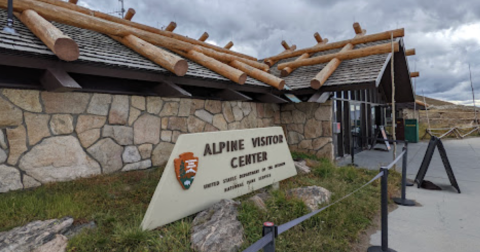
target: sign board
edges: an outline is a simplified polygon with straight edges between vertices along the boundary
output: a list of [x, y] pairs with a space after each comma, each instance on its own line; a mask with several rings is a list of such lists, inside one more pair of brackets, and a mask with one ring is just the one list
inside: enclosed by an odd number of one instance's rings
[[296, 170], [283, 131], [280, 127], [214, 132], [181, 135], [178, 139], [148, 208], [141, 225], [143, 230], [149, 230], [159, 227], [203, 210], [223, 199], [232, 199], [296, 175]]

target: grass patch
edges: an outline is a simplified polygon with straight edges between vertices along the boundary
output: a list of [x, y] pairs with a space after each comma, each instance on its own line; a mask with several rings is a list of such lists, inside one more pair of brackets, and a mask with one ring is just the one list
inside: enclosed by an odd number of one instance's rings
[[[69, 241], [68, 251], [190, 251], [190, 229], [193, 215], [153, 231], [142, 231], [139, 227], [160, 177], [163, 169], [156, 169], [100, 176], [68, 182], [48, 184], [33, 190], [12, 192], [0, 195], [0, 233], [36, 220], [42, 220], [72, 216], [76, 222], [83, 223], [94, 220], [99, 228], [85, 231]], [[261, 237], [262, 222], [269, 221], [281, 224], [308, 213], [308, 209], [301, 200], [287, 197], [285, 193], [287, 189], [303, 186], [319, 185], [333, 192], [332, 200], [336, 200], [370, 180], [377, 172], [349, 167], [336, 168], [331, 162], [300, 153], [292, 153], [292, 157], [308, 159], [308, 164], [315, 167], [312, 174], [294, 177], [281, 182], [281, 190], [273, 192], [273, 197], [265, 203], [269, 211], [263, 212], [245, 200], [252, 195], [245, 195], [239, 199], [245, 202], [241, 206], [239, 218], [244, 226], [246, 240], [244, 248]], [[277, 242], [278, 251], [350, 251], [351, 244], [356, 241], [360, 232], [370, 225], [371, 219], [379, 210], [379, 180], [354, 196], [332, 207], [280, 236]], [[399, 174], [392, 173], [390, 177], [391, 190], [396, 191], [400, 180]]]

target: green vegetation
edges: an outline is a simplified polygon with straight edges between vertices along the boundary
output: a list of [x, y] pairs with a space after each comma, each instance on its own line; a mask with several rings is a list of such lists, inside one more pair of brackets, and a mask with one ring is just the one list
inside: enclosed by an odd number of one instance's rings
[[[69, 241], [68, 251], [190, 251], [190, 229], [193, 215], [154, 231], [142, 231], [139, 227], [163, 170], [158, 168], [152, 170], [121, 173], [67, 182], [49, 184], [33, 190], [6, 193], [0, 196], [0, 232], [35, 221], [70, 216], [75, 219], [75, 224], [85, 223], [93, 220], [97, 223], [98, 229], [87, 230]], [[350, 251], [351, 244], [357, 241], [358, 235], [370, 225], [372, 218], [379, 212], [379, 180], [350, 197], [280, 236], [277, 241], [278, 251]], [[261, 230], [263, 221], [271, 221], [277, 224], [282, 224], [309, 212], [302, 201], [286, 196], [285, 190], [301, 186], [318, 185], [326, 188], [333, 192], [332, 201], [352, 191], [371, 179], [378, 172], [348, 167], [337, 168], [328, 161], [318, 159], [301, 153], [293, 153], [293, 157], [310, 158], [307, 162], [315, 167], [311, 174], [299, 176], [281, 182], [281, 190], [272, 193], [273, 197], [266, 202], [268, 212], [259, 210], [246, 200], [251, 194], [239, 198], [246, 203], [241, 206], [239, 218], [244, 226], [246, 234], [245, 248], [261, 237]], [[390, 177], [390, 190], [397, 191], [400, 179], [398, 174], [392, 173]]]

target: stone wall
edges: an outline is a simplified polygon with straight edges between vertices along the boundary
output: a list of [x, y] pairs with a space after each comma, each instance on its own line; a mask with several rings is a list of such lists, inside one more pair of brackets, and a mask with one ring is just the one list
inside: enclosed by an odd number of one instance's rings
[[36, 187], [44, 183], [59, 181], [67, 181], [82, 177], [124, 171], [144, 169], [165, 164], [177, 139], [181, 134], [225, 130], [242, 129], [282, 125], [286, 131], [288, 142], [293, 150], [305, 151], [317, 155], [331, 158], [331, 124], [328, 120], [331, 116], [331, 105], [308, 104], [284, 105], [244, 102], [227, 102], [204, 100], [117, 95], [82, 93], [58, 93], [29, 90], [0, 89], [0, 192]]

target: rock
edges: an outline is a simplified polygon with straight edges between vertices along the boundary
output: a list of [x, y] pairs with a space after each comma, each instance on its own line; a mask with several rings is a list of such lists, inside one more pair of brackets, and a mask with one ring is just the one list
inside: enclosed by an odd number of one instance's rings
[[323, 121], [322, 124], [323, 136], [328, 137], [332, 137], [332, 123], [328, 121]]
[[145, 103], [145, 97], [137, 96], [132, 96], [131, 99], [131, 106], [135, 107], [135, 108], [143, 111], [146, 108]]
[[188, 117], [190, 114], [191, 106], [192, 102], [191, 99], [182, 99], [180, 100], [179, 111], [178, 116], [183, 117]]
[[105, 116], [108, 115], [110, 105], [112, 101], [112, 99], [111, 95], [105, 94], [101, 94], [95, 93], [92, 98], [88, 107], [87, 112], [87, 113], [97, 115], [101, 115]]
[[222, 103], [221, 101], [211, 100], [207, 100], [205, 103], [205, 110], [206, 110], [211, 113], [214, 114], [220, 113], [222, 110]]
[[5, 100], [0, 97], [0, 127], [17, 126], [21, 124], [22, 124], [23, 119], [22, 110], [16, 107], [11, 103]]
[[334, 156], [333, 158], [334, 149], [333, 151], [333, 145], [332, 143], [328, 143], [315, 154], [316, 156], [322, 158], [326, 158], [330, 160], [333, 160]]
[[239, 202], [224, 199], [214, 205], [208, 209], [199, 213], [193, 221], [191, 231], [191, 248], [196, 251], [204, 251], [215, 252], [226, 251], [233, 252], [239, 250], [243, 242], [244, 231], [241, 222], [237, 220]]
[[87, 149], [87, 152], [95, 158], [101, 165], [103, 169], [103, 173], [112, 173], [120, 170], [123, 166], [122, 159], [123, 147], [117, 144], [110, 138], [106, 138], [101, 140], [94, 145]]
[[168, 126], [167, 128], [170, 130], [178, 130], [182, 132], [187, 132], [187, 118], [174, 117], [170, 117], [169, 119]]
[[[0, 193], [4, 193], [9, 191], [18, 190], [23, 188], [21, 181], [20, 173], [18, 169], [4, 165], [0, 165]], [[0, 249], [1, 247], [1, 243], [2, 239], [0, 239]]]
[[218, 129], [212, 125], [210, 124], [206, 124], [204, 131], [205, 132], [216, 132], [220, 130]]
[[34, 145], [40, 141], [44, 138], [50, 136], [50, 131], [48, 127], [48, 122], [50, 118], [50, 115], [35, 114], [27, 112], [24, 113], [25, 119], [25, 123], [27, 127], [27, 132], [29, 141], [29, 145]]
[[249, 103], [245, 102], [243, 102], [241, 106], [244, 116], [247, 116], [251, 113], [252, 109]]
[[227, 123], [222, 114], [218, 114], [213, 117], [213, 126], [214, 126], [220, 130], [227, 130], [228, 128], [228, 127]]
[[311, 172], [311, 168], [306, 165], [306, 161], [304, 160], [300, 160], [302, 161], [294, 161], [294, 164], [298, 174], [307, 174]]
[[163, 104], [163, 102], [161, 98], [159, 97], [147, 97], [147, 112], [153, 114], [159, 114], [160, 110], [161, 111]]
[[272, 198], [272, 195], [265, 189], [261, 189], [262, 192], [256, 194], [256, 196], [260, 197], [263, 201], [264, 202]]
[[318, 138], [313, 141], [312, 145], [313, 149], [317, 150], [321, 148], [331, 141], [331, 138], [323, 137], [322, 138]]
[[7, 156], [6, 152], [2, 149], [0, 149], [0, 164], [6, 163], [4, 162], [7, 160]]
[[168, 127], [169, 118], [167, 117], [163, 117], [165, 118], [161, 118], [161, 129], [167, 129]]
[[303, 140], [299, 143], [298, 148], [303, 149], [313, 149], [312, 144], [312, 140], [310, 139], [308, 140]]
[[65, 236], [57, 234], [54, 239], [50, 241], [35, 249], [33, 252], [62, 252], [66, 251], [68, 240]]
[[231, 123], [235, 121], [235, 117], [233, 113], [232, 108], [229, 102], [223, 102], [222, 107], [222, 111], [225, 118], [228, 123]]
[[324, 188], [317, 186], [309, 186], [307, 187], [297, 188], [289, 190], [287, 193], [288, 196], [292, 196], [301, 199], [310, 210], [310, 211], [314, 211], [318, 209], [318, 205], [329, 201], [331, 196], [331, 192]]
[[31, 90], [9, 89], [4, 89], [3, 91], [3, 95], [8, 98], [8, 100], [17, 106], [27, 111], [32, 112], [42, 112], [42, 106], [41, 106], [39, 97], [40, 92], [35, 90]]
[[313, 119], [309, 119], [305, 125], [304, 132], [305, 132], [304, 134], [305, 138], [310, 139], [316, 138], [322, 136], [322, 131], [321, 122], [319, 122], [316, 120], [312, 118]]
[[179, 108], [179, 103], [175, 102], [169, 102], [165, 103], [161, 112], [160, 111], [160, 116], [174, 116], [178, 114]]
[[13, 129], [7, 129], [7, 136], [10, 147], [9, 150], [9, 155], [7, 163], [11, 165], [16, 165], [20, 156], [26, 151], [27, 151], [26, 140], [26, 134], [25, 127], [21, 125]]
[[[72, 226], [73, 222], [72, 218], [67, 217], [59, 220], [58, 219], [54, 219], [42, 221], [34, 221], [24, 226], [15, 228], [7, 232], [2, 233], [0, 236], [0, 251], [30, 252], [55, 239], [57, 234], [60, 234], [67, 231]], [[53, 252], [58, 250], [48, 250]]]
[[41, 183], [37, 181], [31, 177], [25, 174], [23, 176], [23, 183], [24, 189], [27, 189], [36, 187], [41, 186]]
[[128, 122], [129, 127], [130, 125], [131, 127], [138, 118], [141, 114], [141, 111], [133, 107], [131, 107], [130, 110]]
[[306, 114], [304, 112], [298, 111], [296, 111], [292, 113], [293, 118], [293, 122], [299, 124], [304, 124], [306, 121]]
[[133, 144], [134, 140], [134, 132], [132, 128], [130, 127], [124, 126], [120, 126], [104, 125], [102, 133], [102, 137], [110, 137], [114, 139], [118, 144], [123, 145], [129, 145]]
[[287, 141], [289, 145], [297, 144], [304, 139], [303, 135], [300, 134], [294, 131], [289, 131], [287, 137], [288, 137]]
[[148, 168], [152, 167], [152, 163], [150, 159], [146, 160], [145, 160], [135, 163], [133, 163], [125, 165], [123, 169], [122, 168], [122, 172], [136, 170], [144, 169], [148, 169]]
[[143, 114], [134, 124], [134, 144], [137, 145], [147, 143], [155, 144], [159, 143], [160, 137], [160, 118], [147, 114]]
[[262, 198], [261, 198], [257, 195], [253, 196], [248, 200], [250, 201], [259, 209], [265, 211], [267, 211], [267, 209], [265, 204]]
[[108, 118], [109, 124], [114, 124], [123, 125], [127, 124], [128, 117], [129, 113], [129, 98], [128, 96], [120, 95], [115, 95], [112, 102], [111, 107]]
[[4, 131], [1, 128], [0, 130], [0, 148], [6, 149], [8, 148], [7, 143], [5, 137]]
[[241, 127], [241, 123], [239, 122], [233, 122], [235, 123], [230, 123], [228, 126], [228, 130], [233, 130], [242, 128]]
[[87, 223], [74, 226], [73, 226], [67, 231], [62, 234], [69, 239], [70, 239], [74, 237], [79, 234], [85, 230], [92, 230], [97, 228], [97, 226], [94, 221], [92, 221]]
[[213, 115], [206, 111], [207, 110], [202, 109], [200, 110], [196, 110], [194, 114], [199, 118], [204, 121], [211, 124], [213, 121]]
[[84, 152], [77, 139], [73, 136], [58, 136], [45, 139], [39, 144], [35, 146], [21, 158], [19, 165], [20, 169], [24, 170], [27, 174], [42, 183], [61, 181], [67, 181], [79, 178], [100, 174], [101, 170], [99, 164]]
[[80, 133], [93, 129], [99, 129], [103, 127], [105, 125], [106, 121], [106, 116], [101, 116], [83, 115], [78, 116], [75, 132], [76, 130], [77, 134]]
[[266, 103], [265, 105], [264, 103], [264, 116], [267, 118], [273, 118], [275, 113], [275, 111], [276, 111], [280, 110], [278, 108], [274, 109], [275, 104], [270, 104]]
[[329, 121], [330, 123], [332, 116], [332, 108], [329, 106], [320, 106], [315, 112], [315, 119], [319, 120], [320, 121]]
[[147, 159], [151, 157], [152, 150], [153, 146], [152, 144], [143, 144], [138, 147], [138, 149], [140, 154], [142, 158], [143, 159]]
[[136, 146], [129, 146], [125, 147], [122, 157], [124, 163], [133, 163], [137, 162], [141, 160], [141, 157], [139, 152]]
[[187, 126], [188, 132], [193, 133], [203, 132], [206, 123], [203, 121], [193, 116], [189, 116]]
[[203, 109], [205, 104], [205, 100], [203, 100], [193, 99], [192, 102], [191, 107], [191, 111], [190, 111], [192, 115], [196, 110], [200, 109]]
[[263, 103], [255, 103], [255, 109], [257, 110], [258, 118], [263, 118], [264, 116], [264, 107]]
[[72, 133], [74, 129], [73, 124], [73, 118], [71, 115], [65, 114], [57, 114], [52, 116], [52, 118], [50, 122], [50, 126], [51, 130], [54, 135], [67, 135]]
[[243, 111], [238, 106], [234, 106], [232, 109], [233, 114], [235, 121], [241, 121], [243, 118]]
[[161, 142], [161, 143], [157, 145], [153, 151], [152, 156], [152, 162], [154, 166], [162, 166], [166, 164], [173, 149], [174, 145], [175, 144], [165, 142]]
[[297, 123], [293, 121], [293, 119], [292, 112], [290, 111], [284, 111], [282, 112], [281, 113], [281, 120], [283, 124], [286, 124]]
[[76, 93], [68, 92], [64, 93], [42, 92], [41, 95], [45, 109], [46, 113], [52, 114], [56, 113], [61, 114], [79, 114], [84, 113], [87, 107], [90, 98], [90, 94], [84, 93]]
[[79, 139], [81, 144], [84, 148], [88, 148], [89, 147], [93, 144], [99, 139], [101, 134], [100, 129], [92, 129], [78, 134], [78, 139]]
[[305, 133], [304, 132], [304, 124], [288, 124], [287, 127], [288, 130], [291, 131], [295, 131], [301, 134]]
[[172, 136], [172, 142], [175, 143], [176, 143], [176, 142], [178, 138], [182, 133], [179, 131], [173, 131]]
[[161, 133], [161, 141], [167, 142], [171, 142], [172, 138], [172, 131], [167, 130], [163, 130]]

